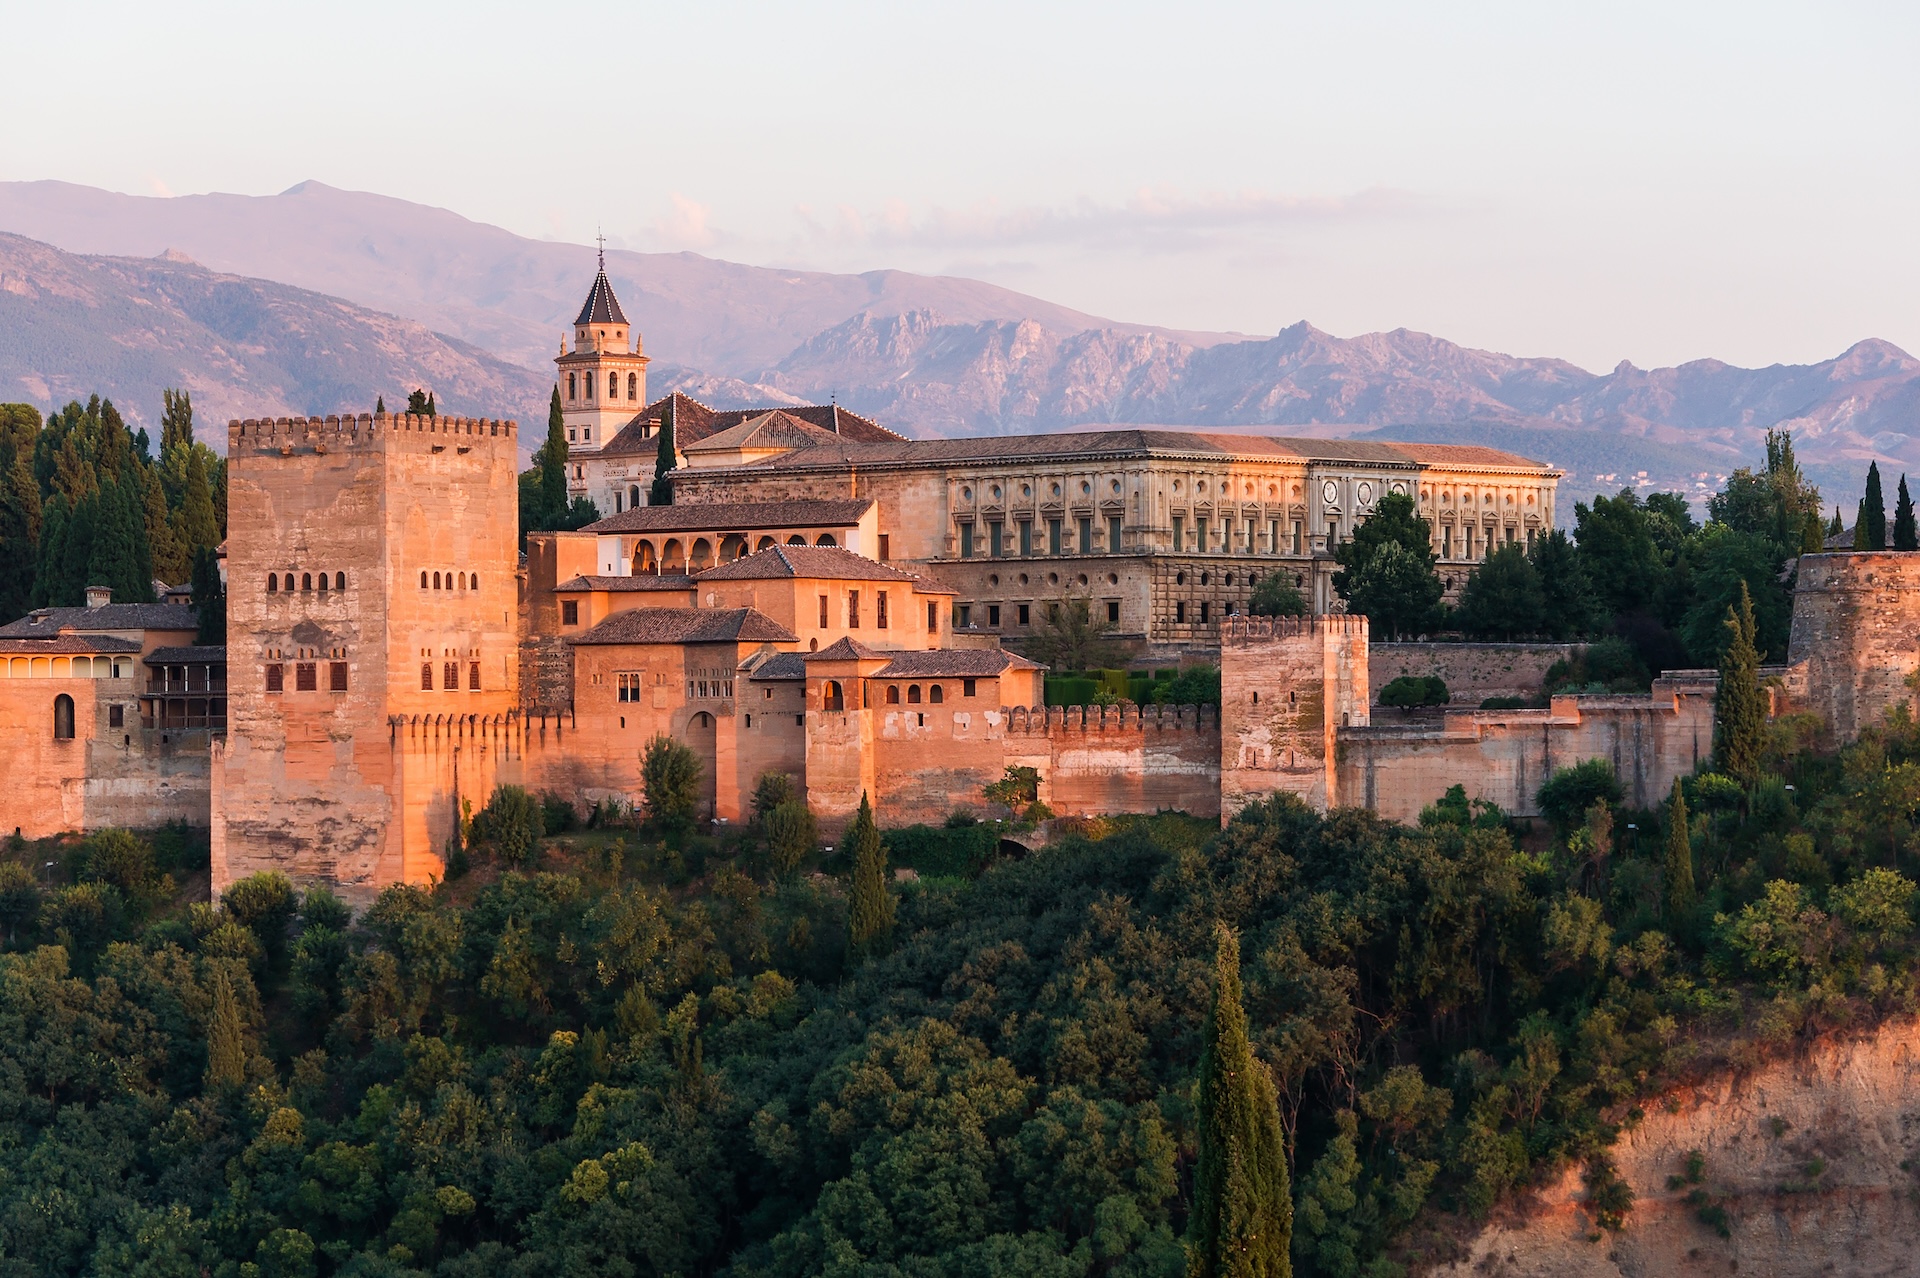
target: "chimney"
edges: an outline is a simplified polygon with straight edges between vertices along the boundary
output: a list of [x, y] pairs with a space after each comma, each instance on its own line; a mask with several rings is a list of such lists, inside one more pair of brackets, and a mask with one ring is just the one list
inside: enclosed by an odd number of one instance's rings
[[102, 585], [88, 585], [85, 590], [86, 608], [91, 609], [97, 609], [106, 606], [111, 603], [112, 592], [111, 587]]

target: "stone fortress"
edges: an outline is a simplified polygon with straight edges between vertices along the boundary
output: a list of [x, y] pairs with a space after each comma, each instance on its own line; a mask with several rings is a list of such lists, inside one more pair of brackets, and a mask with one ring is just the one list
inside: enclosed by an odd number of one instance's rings
[[[1535, 687], [1562, 647], [1370, 643], [1365, 619], [1336, 612], [1331, 550], [1388, 492], [1404, 491], [1433, 523], [1441, 570], [1457, 581], [1497, 543], [1529, 541], [1552, 527], [1557, 471], [1492, 450], [1128, 428], [1003, 439], [910, 441], [834, 405], [719, 413], [681, 395], [645, 402], [645, 359], [602, 270], [557, 361], [575, 486], [608, 513], [584, 530], [516, 537], [520, 434], [513, 421], [387, 415], [238, 421], [229, 424], [228, 643], [196, 648], [192, 610], [178, 603], [47, 609], [0, 628], [0, 721], [17, 759], [0, 826], [33, 835], [180, 819], [211, 827], [215, 888], [264, 868], [331, 884], [362, 902], [386, 884], [436, 878], [468, 815], [502, 782], [558, 792], [579, 805], [641, 800], [641, 751], [658, 734], [684, 741], [702, 758], [705, 815], [737, 824], [762, 773], [787, 772], [830, 831], [870, 795], [883, 825], [942, 821], [1015, 765], [1037, 770], [1042, 801], [1063, 817], [1177, 809], [1220, 818], [1280, 790], [1320, 807], [1363, 805], [1407, 821], [1454, 784], [1523, 816], [1551, 771], [1588, 758], [1610, 760], [1635, 804], [1651, 805], [1711, 751], [1713, 674], [1670, 671], [1648, 694], [1555, 697], [1549, 709], [1374, 713], [1372, 693], [1395, 674], [1442, 672], [1463, 704]], [[1775, 706], [1813, 708], [1841, 738], [1912, 698], [1920, 651], [1902, 621], [1920, 583], [1920, 555], [1837, 554], [1802, 558], [1789, 667], [1780, 673]], [[1218, 659], [1222, 707], [1044, 706], [1041, 667], [1003, 646], [1078, 595], [1150, 660]], [[1315, 605], [1306, 619], [1247, 617], [1254, 580], [1291, 572]], [[672, 423], [674, 504], [646, 505], [662, 429]]]

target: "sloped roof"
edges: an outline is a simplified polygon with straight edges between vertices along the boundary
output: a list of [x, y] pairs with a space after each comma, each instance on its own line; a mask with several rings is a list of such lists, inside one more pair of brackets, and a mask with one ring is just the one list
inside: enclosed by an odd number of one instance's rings
[[880, 678], [951, 677], [991, 677], [1013, 670], [1038, 670], [1046, 668], [1016, 653], [994, 648], [968, 648], [904, 652], [894, 654], [891, 663], [871, 677]]
[[177, 604], [110, 603], [96, 608], [80, 606], [37, 609], [22, 618], [0, 627], [0, 638], [36, 638], [64, 632], [79, 633], [133, 630], [198, 630], [197, 612], [190, 606]]
[[65, 655], [134, 653], [139, 651], [140, 643], [106, 635], [54, 634], [44, 638], [32, 639], [0, 636], [0, 655]]
[[186, 645], [156, 648], [144, 658], [144, 664], [153, 665], [180, 664], [224, 664], [226, 660], [226, 647], [222, 645]]
[[725, 502], [635, 507], [585, 526], [581, 531], [597, 533], [632, 532], [698, 532], [747, 531], [774, 528], [815, 527], [851, 527], [874, 505], [871, 499], [851, 500], [797, 500], [762, 502]]
[[701, 582], [720, 580], [764, 580], [806, 578], [833, 580], [877, 580], [921, 584], [922, 578], [838, 547], [777, 545], [701, 572], [696, 577]]
[[754, 680], [765, 681], [794, 681], [803, 680], [805, 676], [805, 654], [794, 652], [785, 652], [772, 655], [756, 666], [749, 677]]
[[613, 614], [586, 633], [570, 640], [574, 645], [723, 643], [728, 642], [797, 642], [797, 635], [756, 609], [638, 608]]
[[556, 593], [565, 592], [605, 591], [615, 593], [638, 592], [667, 592], [692, 590], [694, 583], [692, 577], [675, 574], [641, 574], [627, 577], [596, 575], [580, 575], [561, 583], [553, 588]]
[[670, 411], [674, 422], [676, 446], [684, 450], [689, 443], [701, 441], [775, 409], [792, 418], [844, 439], [862, 442], [903, 442], [905, 437], [883, 427], [872, 420], [837, 405], [777, 405], [735, 410], [716, 410], [677, 390], [640, 410], [631, 420], [599, 449], [595, 456], [650, 455], [657, 453], [657, 438], [647, 435], [648, 423], [660, 421]]
[[597, 275], [588, 296], [576, 321], [576, 325], [599, 324], [603, 323], [628, 324], [627, 319], [612, 290], [606, 272], [602, 268]]
[[844, 637], [818, 652], [806, 654], [805, 661], [885, 660], [894, 654], [877, 650], [849, 637]]
[[838, 438], [833, 432], [814, 425], [785, 411], [776, 409], [768, 411], [697, 441], [686, 442], [676, 441], [682, 452], [693, 453], [707, 451], [717, 452], [750, 448], [803, 448], [831, 442]]

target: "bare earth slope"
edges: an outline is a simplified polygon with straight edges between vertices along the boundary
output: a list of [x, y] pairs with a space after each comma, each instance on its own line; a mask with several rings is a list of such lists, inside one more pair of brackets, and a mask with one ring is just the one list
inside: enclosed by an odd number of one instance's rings
[[[1841, 1275], [1857, 1278], [1920, 1273], [1920, 1023], [1905, 1019], [1855, 1041], [1821, 1043], [1802, 1056], [1674, 1098], [1676, 1109], [1651, 1113], [1614, 1148], [1617, 1165], [1637, 1196], [1623, 1233], [1596, 1241], [1579, 1171], [1572, 1170], [1527, 1208], [1491, 1225], [1473, 1240], [1466, 1259], [1429, 1272], [1453, 1278], [1652, 1278], [1667, 1275], [1739, 1273], [1784, 1278]], [[1668, 1190], [1668, 1177], [1683, 1173], [1691, 1150], [1704, 1154], [1705, 1172], [1699, 1188], [1726, 1211], [1730, 1236], [1724, 1239], [1683, 1200], [1693, 1187]]]
[[487, 353], [408, 321], [294, 287], [215, 272], [189, 261], [76, 256], [17, 236], [0, 234], [0, 400], [21, 400], [49, 407], [97, 393], [113, 398], [135, 421], [156, 421], [163, 387], [185, 388], [193, 394], [199, 426], [210, 442], [224, 441], [224, 431], [211, 429], [231, 416], [373, 411], [377, 395], [397, 409], [411, 387], [432, 387], [443, 411], [517, 418], [542, 407], [547, 381]]

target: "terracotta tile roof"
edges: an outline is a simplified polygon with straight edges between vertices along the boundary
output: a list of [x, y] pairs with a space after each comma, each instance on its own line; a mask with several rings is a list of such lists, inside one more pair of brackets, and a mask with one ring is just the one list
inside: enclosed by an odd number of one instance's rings
[[222, 645], [188, 645], [156, 648], [144, 658], [144, 663], [150, 665], [181, 664], [224, 664], [226, 660], [226, 647]]
[[675, 392], [642, 409], [597, 452], [594, 456], [653, 455], [657, 452], [657, 438], [649, 435], [649, 423], [658, 423], [669, 410], [673, 416], [676, 446], [683, 449], [691, 442], [698, 442], [774, 410], [839, 437], [859, 442], [903, 442], [904, 437], [838, 405], [773, 405], [741, 410], [715, 410], [680, 392]]
[[750, 675], [750, 679], [764, 681], [799, 681], [805, 678], [805, 654], [793, 652], [784, 652], [772, 655], [757, 665]]
[[921, 584], [922, 578], [839, 547], [778, 545], [695, 574], [699, 582], [719, 580], [763, 580], [805, 578], [833, 580], [874, 580]]
[[66, 607], [39, 609], [0, 628], [0, 638], [34, 638], [61, 632], [83, 633], [122, 630], [198, 630], [198, 619], [194, 609], [188, 605], [127, 603], [104, 605], [98, 608]]
[[871, 676], [877, 678], [949, 677], [991, 677], [1013, 670], [1038, 670], [1046, 668], [1018, 654], [999, 649], [982, 648], [978, 649], [945, 649], [896, 653], [889, 665]]
[[742, 466], [755, 471], [897, 465], [904, 466], [982, 462], [1012, 465], [1024, 460], [1045, 461], [1084, 455], [1136, 458], [1165, 454], [1187, 458], [1233, 458], [1320, 461], [1402, 467], [1426, 464], [1472, 464], [1547, 470], [1543, 463], [1499, 450], [1475, 446], [1386, 443], [1376, 441], [1312, 439], [1205, 431], [1142, 428], [894, 442], [870, 442], [843, 438]]
[[623, 325], [629, 323], [612, 290], [606, 274], [603, 268], [598, 273], [581, 311], [575, 321], [576, 325], [611, 323]]
[[581, 531], [597, 533], [628, 532], [722, 532], [804, 527], [843, 528], [856, 524], [873, 505], [872, 499], [849, 500], [796, 500], [761, 502], [724, 502], [636, 507], [585, 526]]
[[44, 638], [32, 639], [0, 637], [0, 655], [64, 655], [137, 653], [141, 646], [137, 642], [104, 635], [56, 634]]
[[754, 609], [638, 608], [613, 614], [587, 632], [568, 641], [576, 645], [625, 644], [675, 644], [743, 642], [797, 642], [797, 636], [770, 617]]
[[834, 442], [838, 438], [833, 432], [813, 425], [791, 414], [776, 408], [696, 441], [678, 444], [682, 452], [695, 453], [706, 451], [718, 452], [750, 447], [796, 449]]
[[613, 593], [636, 592], [667, 592], [692, 590], [694, 583], [691, 577], [673, 574], [660, 575], [642, 574], [628, 577], [594, 575], [576, 576], [553, 587], [555, 593], [570, 592], [604, 591]]
[[806, 654], [805, 661], [885, 660], [894, 654], [877, 650], [849, 637], [844, 637], [818, 652]]

